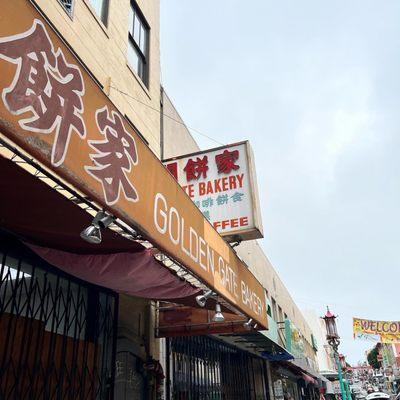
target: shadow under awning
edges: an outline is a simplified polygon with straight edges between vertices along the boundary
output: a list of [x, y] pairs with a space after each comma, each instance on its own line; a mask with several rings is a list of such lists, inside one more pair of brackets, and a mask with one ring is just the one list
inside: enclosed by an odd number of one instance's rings
[[245, 344], [250, 346], [258, 352], [261, 356], [270, 361], [286, 361], [294, 359], [293, 355], [288, 352], [282, 347], [269, 338], [261, 331], [248, 331], [250, 332], [236, 334], [224, 335], [222, 336], [228, 337], [234, 340], [234, 343], [240, 343]]

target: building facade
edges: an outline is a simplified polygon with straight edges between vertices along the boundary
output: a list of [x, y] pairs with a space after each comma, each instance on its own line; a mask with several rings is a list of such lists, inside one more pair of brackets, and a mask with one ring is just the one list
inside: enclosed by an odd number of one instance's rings
[[[78, 399], [194, 399], [209, 398], [238, 399], [310, 399], [317, 396], [318, 376], [315, 363], [316, 351], [312, 331], [273, 267], [256, 241], [243, 242], [233, 250], [212, 228], [161, 164], [159, 160], [199, 150], [198, 146], [160, 84], [159, 0], [15, 0], [4, 4], [0, 32], [0, 156], [2, 196], [0, 206], [1, 301], [0, 306], [0, 398], [30, 399], [53, 398]], [[183, 312], [207, 318], [207, 330], [194, 334], [184, 323], [180, 332], [159, 334], [162, 311], [176, 306], [186, 307]], [[234, 292], [214, 271], [213, 255], [227, 264], [249, 289], [258, 306], [250, 305]], [[201, 237], [209, 255], [207, 269], [184, 240]], [[227, 321], [218, 326], [208, 320], [216, 305], [221, 306]], [[210, 304], [201, 310], [195, 300], [205, 289], [215, 293]], [[243, 328], [243, 322], [254, 320], [252, 329]], [[191, 225], [184, 233], [184, 221]]]

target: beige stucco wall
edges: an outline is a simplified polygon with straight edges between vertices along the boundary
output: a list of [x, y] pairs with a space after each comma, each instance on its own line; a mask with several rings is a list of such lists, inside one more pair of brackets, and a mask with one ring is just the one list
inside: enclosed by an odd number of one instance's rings
[[186, 154], [198, 151], [200, 149], [184, 122], [165, 90], [162, 90], [162, 100], [163, 108], [162, 106], [163, 126], [163, 140], [165, 144], [163, 148], [163, 159], [167, 159], [182, 154]]
[[307, 346], [306, 350], [308, 357], [313, 357], [313, 352], [309, 351], [311, 347], [311, 336], [312, 332], [302, 313], [292, 298], [289, 292], [257, 241], [245, 241], [235, 248], [239, 256], [249, 267], [249, 268], [268, 292], [269, 299], [274, 298], [277, 304], [288, 317], [296, 326], [300, 331], [310, 346]]
[[129, 94], [130, 98], [111, 87], [109, 96], [119, 110], [129, 118], [149, 143], [152, 150], [158, 155], [160, 154], [160, 61], [159, 38], [159, 0], [136, 0], [150, 27], [149, 66], [149, 88], [147, 89], [140, 79], [127, 64], [129, 14], [130, 0], [110, 0], [107, 27], [102, 24], [97, 17], [88, 0], [75, 0], [73, 14], [71, 18], [57, 0], [37, 0], [36, 2], [45, 15], [57, 29], [94, 76], [106, 90], [110, 81], [112, 87]]

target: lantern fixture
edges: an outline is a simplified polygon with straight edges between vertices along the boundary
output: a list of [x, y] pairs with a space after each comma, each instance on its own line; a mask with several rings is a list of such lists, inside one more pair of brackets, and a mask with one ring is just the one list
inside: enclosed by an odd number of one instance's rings
[[325, 322], [327, 335], [327, 340], [336, 340], [340, 339], [340, 338], [337, 331], [336, 320], [337, 316], [336, 316], [330, 312], [329, 307], [327, 307], [327, 312], [323, 318]]

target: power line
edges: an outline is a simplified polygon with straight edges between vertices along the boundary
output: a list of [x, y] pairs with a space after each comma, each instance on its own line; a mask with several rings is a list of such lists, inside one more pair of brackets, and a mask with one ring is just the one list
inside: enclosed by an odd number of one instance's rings
[[194, 128], [190, 127], [183, 122], [167, 114], [163, 113], [158, 109], [144, 102], [125, 92], [113, 86], [109, 87], [113, 89], [135, 101], [141, 104], [166, 117], [175, 122], [184, 126], [188, 129], [220, 145], [224, 145], [224, 143], [222, 143], [215, 139], [205, 134]]

